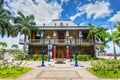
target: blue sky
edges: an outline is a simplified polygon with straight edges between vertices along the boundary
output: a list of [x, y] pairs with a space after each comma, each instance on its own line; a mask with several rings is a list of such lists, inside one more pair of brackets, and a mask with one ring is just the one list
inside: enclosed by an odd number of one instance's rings
[[17, 11], [21, 11], [26, 15], [27, 15], [33, 14], [35, 16], [35, 20], [37, 24], [38, 25], [42, 25], [43, 23], [47, 23], [51, 22], [52, 19], [71, 19], [74, 23], [82, 25], [88, 25], [88, 23], [91, 23], [96, 26], [101, 25], [108, 28], [113, 28], [115, 22], [120, 22], [120, 9], [119, 0], [5, 0], [4, 7], [4, 8], [9, 10], [11, 11], [13, 16], [17, 16]]

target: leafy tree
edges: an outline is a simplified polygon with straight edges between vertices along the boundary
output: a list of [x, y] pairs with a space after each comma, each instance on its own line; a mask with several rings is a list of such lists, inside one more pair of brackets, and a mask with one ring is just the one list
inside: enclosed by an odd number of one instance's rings
[[120, 31], [120, 22], [118, 23], [115, 24], [115, 25], [118, 31]]
[[26, 44], [27, 36], [30, 36], [32, 32], [36, 32], [38, 30], [36, 26], [35, 27], [34, 16], [32, 15], [26, 16], [21, 12], [19, 10], [18, 14], [19, 16], [14, 18], [14, 20], [13, 20], [16, 25], [16, 26], [13, 31], [13, 35], [16, 36], [17, 36], [19, 32], [22, 34], [24, 34], [24, 54], [26, 54]]
[[13, 44], [11, 47], [15, 49], [18, 49], [18, 45], [17, 44]]
[[3, 6], [4, 0], [0, 0], [0, 34], [3, 38], [6, 33], [8, 37], [10, 35], [12, 26], [11, 25], [9, 21], [11, 18], [11, 14], [8, 10], [4, 9], [3, 10]]
[[111, 35], [109, 32], [107, 37], [109, 42], [112, 41], [113, 43], [114, 55], [114, 59], [117, 59], [116, 49], [116, 45], [120, 46], [119, 45], [120, 41], [120, 31], [116, 30], [115, 31], [111, 30]]
[[[115, 24], [115, 25], [117, 29], [116, 31], [120, 32], [120, 22], [118, 23]], [[118, 36], [117, 36], [119, 40], [118, 39], [117, 44], [120, 48], [120, 33], [118, 33]]]
[[[94, 47], [94, 52], [96, 55], [96, 46], [98, 42], [100, 42], [99, 46], [100, 44], [104, 45], [105, 48], [107, 41], [106, 43], [105, 37], [107, 36], [106, 33], [106, 28], [105, 30], [102, 26], [98, 26], [96, 27], [91, 24], [88, 25], [90, 29], [89, 33], [87, 37], [88, 40], [92, 40], [92, 43]], [[96, 41], [97, 41], [97, 42], [96, 43]]]
[[7, 43], [5, 42], [0, 42], [0, 46], [2, 46], [2, 51], [6, 46], [7, 48]]

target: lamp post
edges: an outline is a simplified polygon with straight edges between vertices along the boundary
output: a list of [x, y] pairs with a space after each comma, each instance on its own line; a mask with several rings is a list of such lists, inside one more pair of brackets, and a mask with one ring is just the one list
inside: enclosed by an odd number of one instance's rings
[[48, 62], [50, 62], [50, 36], [46, 37], [48, 38]]
[[42, 45], [42, 62], [41, 66], [44, 67], [45, 66], [44, 61], [44, 55], [45, 51], [44, 40], [44, 32], [41, 33]]
[[70, 41], [70, 62], [72, 62], [72, 40], [71, 42], [72, 38], [73, 37], [69, 37]]
[[76, 33], [74, 33], [75, 43], [75, 65], [73, 66], [78, 67], [77, 55], [78, 55], [77, 51], [76, 40]]

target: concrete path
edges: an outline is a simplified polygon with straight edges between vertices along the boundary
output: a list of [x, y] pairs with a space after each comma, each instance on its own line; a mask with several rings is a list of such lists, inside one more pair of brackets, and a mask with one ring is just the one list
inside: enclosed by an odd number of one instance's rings
[[31, 67], [32, 69], [31, 71], [19, 78], [15, 79], [0, 79], [1, 80], [120, 80], [120, 79], [100, 79], [93, 75], [89, 72], [86, 69], [86, 68], [91, 67], [90, 62], [81, 62], [77, 63], [80, 65], [78, 67], [74, 67], [74, 62], [70, 62], [67, 60], [64, 62], [67, 64], [55, 64], [55, 61], [53, 60], [50, 61], [52, 62], [45, 62], [46, 67], [45, 65], [45, 67], [40, 67], [41, 63], [41, 62], [32, 61], [28, 61], [26, 65], [27, 67]]

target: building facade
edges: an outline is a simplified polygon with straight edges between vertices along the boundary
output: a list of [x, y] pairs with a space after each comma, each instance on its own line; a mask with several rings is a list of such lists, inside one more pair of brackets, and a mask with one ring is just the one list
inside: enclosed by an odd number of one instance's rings
[[[29, 54], [33, 55], [34, 54], [41, 54], [41, 52], [42, 44], [44, 44], [45, 48], [45, 54], [48, 54], [48, 51], [50, 51], [50, 54], [52, 58], [67, 58], [67, 60], [70, 56], [70, 52], [73, 56], [76, 52], [79, 54], [84, 54], [93, 55], [94, 53], [94, 47], [92, 43], [92, 40], [88, 41], [87, 38], [89, 31], [90, 30], [88, 26], [82, 26], [74, 24], [71, 20], [52, 20], [52, 22], [51, 23], [47, 25], [43, 24], [43, 26], [38, 26], [40, 30], [40, 32], [38, 33], [32, 33], [28, 41], [27, 40]], [[20, 43], [23, 43], [24, 40], [23, 41], [21, 38]], [[41, 42], [43, 42], [42, 40], [44, 39], [44, 43]], [[76, 44], [76, 48], [75, 46]]]

